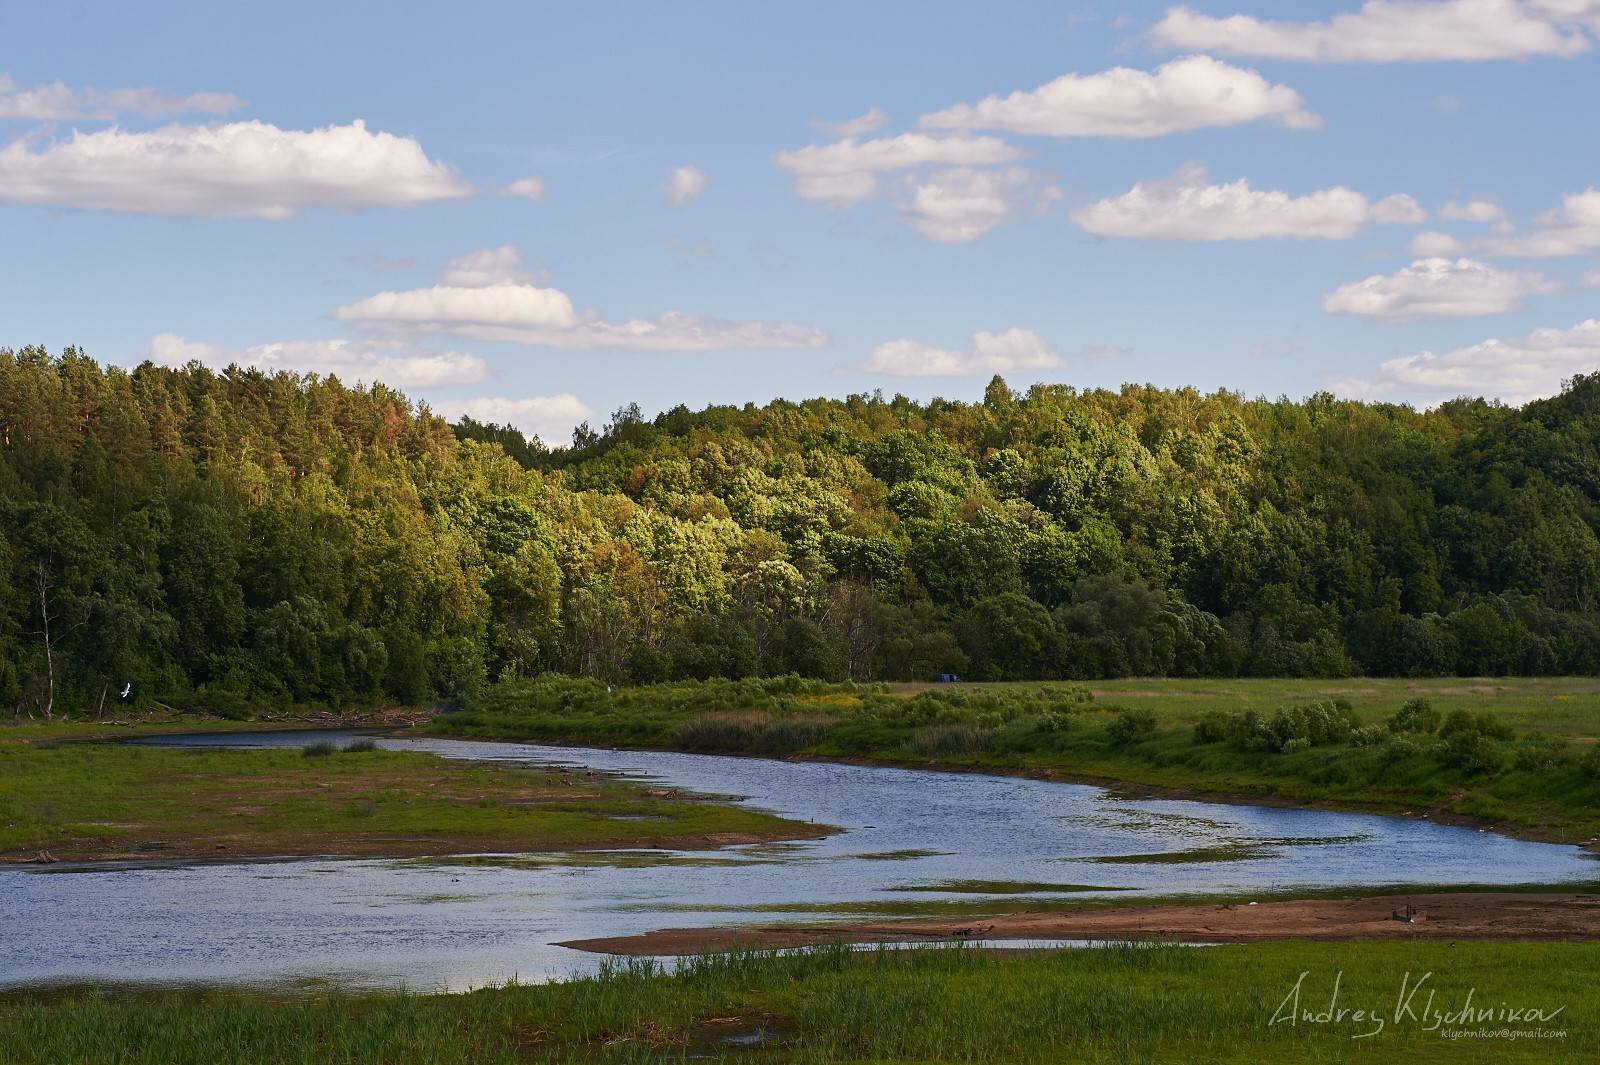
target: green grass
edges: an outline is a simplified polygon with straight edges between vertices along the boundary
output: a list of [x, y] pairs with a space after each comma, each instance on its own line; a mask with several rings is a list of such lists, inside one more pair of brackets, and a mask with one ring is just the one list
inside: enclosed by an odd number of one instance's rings
[[724, 837], [771, 839], [815, 834], [815, 828], [725, 803], [649, 794], [644, 786], [613, 780], [472, 764], [422, 753], [375, 750], [354, 744], [340, 751], [331, 744], [281, 750], [180, 749], [50, 741], [68, 730], [0, 729], [0, 858], [24, 859], [44, 849], [60, 860], [136, 857], [226, 858], [313, 854], [402, 855], [549, 850], [569, 847], [654, 845], [671, 839], [690, 846]]
[[[1179, 796], [1409, 814], [1488, 825], [1525, 838], [1574, 843], [1600, 836], [1600, 680], [1589, 678], [1373, 680], [1133, 680], [1093, 684], [831, 685], [794, 679], [688, 682], [612, 690], [597, 682], [552, 677], [491, 688], [463, 712], [435, 718], [428, 730], [443, 735], [743, 753], [1025, 774], [1150, 789]], [[1280, 708], [1327, 706], [1311, 713], [1344, 729], [1336, 738], [1268, 749], [1195, 726], [1256, 713], [1269, 724]], [[1384, 723], [1408, 700], [1423, 697], [1445, 718], [1458, 712], [1496, 719], [1481, 756], [1451, 748], [1442, 735], [1394, 735]]]
[[[863, 952], [829, 948], [782, 956], [745, 954], [706, 956], [667, 976], [648, 962], [617, 963], [598, 976], [543, 986], [513, 986], [459, 995], [74, 994], [0, 1002], [0, 1064], [117, 1061], [121, 1063], [365, 1063], [659, 1062], [701, 1057], [745, 1061], [1287, 1063], [1584, 1062], [1600, 1057], [1600, 982], [1572, 977], [1600, 967], [1600, 944], [1397, 942], [1331, 945], [1296, 941], [1207, 948], [1125, 945], [1020, 955], [957, 949]], [[1557, 1011], [1552, 1022], [1484, 1022], [1485, 1029], [1562, 1031], [1564, 1039], [1449, 1039], [1432, 1030], [1426, 992], [1411, 999], [1411, 1016], [1395, 1019], [1401, 988], [1427, 975], [1435, 1012], [1455, 1012], [1467, 1001], [1494, 1011], [1504, 1006]], [[1365, 1020], [1273, 1022], [1298, 982], [1302, 1012], [1325, 1012], [1337, 978], [1340, 1007], [1377, 1012], [1384, 1028], [1369, 1038], [1351, 1038], [1378, 1026]]]

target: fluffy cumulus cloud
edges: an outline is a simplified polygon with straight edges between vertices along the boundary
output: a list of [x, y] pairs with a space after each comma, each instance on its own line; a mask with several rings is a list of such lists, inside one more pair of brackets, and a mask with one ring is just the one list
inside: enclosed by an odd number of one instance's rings
[[[861, 362], [842, 367], [841, 371], [902, 377], [969, 376], [1053, 369], [1067, 365], [1070, 360], [1031, 329], [1013, 328], [1000, 333], [976, 332], [967, 351], [955, 351], [904, 338], [879, 345]], [[1119, 356], [1129, 354], [1125, 348], [1086, 346], [1076, 354], [1081, 359]]]
[[1563, 380], [1600, 369], [1600, 320], [1589, 319], [1568, 329], [1542, 328], [1516, 339], [1492, 339], [1440, 355], [1428, 351], [1383, 362], [1372, 376], [1336, 382], [1334, 390], [1359, 398], [1399, 398], [1435, 401], [1461, 395], [1497, 397], [1514, 404], [1557, 393]]
[[516, 180], [498, 190], [502, 196], [518, 197], [541, 203], [545, 197], [545, 184], [543, 178], [538, 176], [534, 176]]
[[405, 345], [381, 344], [343, 339], [277, 342], [239, 349], [189, 341], [170, 332], [154, 337], [139, 356], [161, 365], [182, 366], [193, 360], [218, 370], [233, 366], [258, 369], [267, 372], [281, 371], [337, 377], [348, 382], [382, 383], [397, 388], [433, 388], [484, 382], [490, 375], [484, 360], [465, 353], [421, 351]]
[[671, 206], [684, 206], [693, 202], [701, 196], [707, 184], [707, 174], [702, 170], [692, 165], [680, 167], [675, 169], [663, 191], [666, 202]]
[[1499, 313], [1523, 308], [1526, 296], [1559, 292], [1561, 287], [1538, 274], [1503, 270], [1469, 259], [1430, 258], [1419, 260], [1391, 275], [1378, 275], [1344, 285], [1323, 298], [1323, 308], [1330, 313], [1353, 315], [1388, 320], [1402, 320], [1426, 317], [1471, 316]]
[[1320, 127], [1322, 121], [1308, 110], [1300, 94], [1285, 86], [1272, 84], [1254, 71], [1239, 68], [1206, 56], [1192, 56], [1170, 62], [1153, 72], [1120, 67], [1092, 75], [1067, 74], [1035, 90], [989, 97], [975, 104], [960, 104], [922, 117], [919, 124], [929, 129], [996, 129], [1022, 134], [1140, 138], [1211, 127], [1222, 127], [1270, 119], [1297, 130]]
[[208, 126], [170, 125], [147, 133], [111, 128], [34, 147], [20, 139], [0, 150], [0, 200], [38, 205], [173, 216], [288, 218], [308, 208], [400, 207], [467, 196], [474, 190], [446, 164], [428, 159], [417, 140], [369, 130], [359, 122], [307, 131], [285, 130], [257, 121]]
[[773, 154], [774, 164], [796, 176], [795, 192], [802, 198], [841, 209], [883, 193], [877, 175], [926, 167], [971, 167], [1012, 163], [1024, 157], [1025, 151], [994, 137], [910, 133], [864, 141], [848, 138], [832, 143]]
[[179, 96], [152, 88], [115, 89], [71, 88], [60, 82], [41, 85], [29, 85], [18, 82], [9, 75], [0, 74], [0, 120], [43, 121], [108, 120], [130, 113], [157, 119], [193, 112], [222, 115], [243, 105], [242, 101], [231, 93], [207, 92]]
[[1470, 252], [1486, 255], [1525, 258], [1551, 258], [1591, 254], [1600, 250], [1600, 189], [1590, 188], [1584, 192], [1565, 196], [1561, 207], [1536, 215], [1532, 231], [1519, 233], [1502, 223], [1497, 234], [1484, 237], [1464, 238], [1449, 234], [1431, 231], [1418, 234], [1412, 243], [1412, 253], [1422, 255], [1457, 255]]
[[512, 398], [498, 396], [440, 401], [434, 409], [453, 421], [465, 416], [487, 424], [508, 424], [526, 433], [531, 433], [548, 443], [559, 443], [568, 438], [576, 425], [592, 418], [597, 413], [570, 392], [556, 395]]
[[1017, 167], [991, 169], [957, 168], [935, 172], [927, 179], [916, 183], [911, 190], [909, 200], [899, 209], [923, 237], [942, 243], [971, 243], [997, 225], [1014, 220], [1023, 211], [1029, 209], [1041, 210], [1062, 196], [1057, 188], [1042, 186], [1033, 172]]
[[673, 311], [655, 317], [610, 324], [596, 311], [579, 313], [566, 293], [552, 287], [541, 287], [521, 272], [521, 258], [513, 247], [481, 250], [447, 265], [440, 284], [428, 288], [384, 292], [336, 309], [332, 317], [371, 334], [402, 338], [431, 334], [568, 349], [608, 349], [635, 351], [717, 351], [730, 349], [822, 346], [831, 342], [827, 332], [800, 324], [729, 320]]
[[1239, 14], [1218, 18], [1181, 6], [1170, 9], [1149, 34], [1151, 42], [1161, 50], [1207, 52], [1230, 56], [1329, 62], [1400, 62], [1518, 60], [1539, 57], [1573, 57], [1591, 49], [1591, 40], [1574, 25], [1593, 21], [1597, 5], [1585, 0], [1367, 0], [1358, 11], [1339, 14], [1324, 22], [1272, 21]]
[[1244, 179], [1225, 185], [1210, 185], [1205, 168], [1191, 164], [1166, 180], [1139, 184], [1125, 194], [1075, 208], [1070, 216], [1081, 228], [1097, 236], [1196, 241], [1244, 240], [1268, 238], [1343, 239], [1354, 237], [1370, 223], [1419, 223], [1427, 216], [1410, 196], [1397, 195], [1374, 201], [1348, 188], [1336, 187], [1293, 198], [1287, 192], [1252, 189]]

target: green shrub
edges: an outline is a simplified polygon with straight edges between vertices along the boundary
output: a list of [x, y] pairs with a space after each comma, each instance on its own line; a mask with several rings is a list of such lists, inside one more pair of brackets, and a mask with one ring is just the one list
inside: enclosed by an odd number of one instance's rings
[[343, 750], [346, 753], [369, 753], [377, 750], [377, 746], [374, 740], [370, 739], [359, 739], [346, 744]]
[[1239, 728], [1239, 715], [1219, 710], [1210, 710], [1201, 715], [1193, 730], [1193, 741], [1197, 744], [1221, 742], [1229, 740]]
[[306, 758], [332, 756], [338, 749], [332, 742], [321, 741], [302, 747], [302, 753]]
[[1147, 740], [1156, 733], [1156, 718], [1153, 712], [1143, 709], [1121, 709], [1106, 727], [1107, 734], [1113, 743], [1120, 745]]
[[1584, 774], [1593, 778], [1600, 778], [1600, 743], [1596, 743], [1579, 761], [1579, 767]]
[[1353, 745], [1361, 747], [1370, 747], [1382, 745], [1391, 735], [1390, 728], [1384, 725], [1372, 724], [1359, 727], [1353, 730], [1350, 738]]
[[1247, 750], [1284, 751], [1292, 740], [1303, 740], [1306, 748], [1347, 743], [1360, 722], [1347, 702], [1323, 700], [1306, 706], [1278, 708], [1269, 719], [1254, 710], [1245, 711], [1232, 738], [1235, 744]]
[[1440, 727], [1441, 717], [1438, 711], [1432, 708], [1427, 700], [1420, 698], [1413, 698], [1405, 703], [1398, 711], [1387, 719], [1387, 726], [1390, 731], [1396, 733], [1433, 733]]

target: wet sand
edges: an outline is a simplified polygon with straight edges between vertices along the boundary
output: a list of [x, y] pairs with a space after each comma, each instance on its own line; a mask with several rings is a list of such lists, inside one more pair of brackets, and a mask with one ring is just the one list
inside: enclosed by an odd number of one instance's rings
[[[958, 920], [914, 920], [805, 927], [776, 925], [739, 929], [668, 929], [637, 936], [568, 941], [558, 945], [599, 953], [638, 956], [682, 955], [737, 949], [777, 949], [840, 942], [914, 942], [974, 939], [1172, 940], [1205, 943], [1238, 943], [1277, 939], [1340, 941], [1389, 939], [1510, 940], [1548, 941], [1600, 939], [1600, 894], [1487, 893], [1429, 894], [1411, 893], [1348, 899], [1316, 899], [1269, 902], [1127, 907], [1097, 910], [1037, 912]], [[1409, 907], [1418, 914], [1409, 922], [1394, 918]]]

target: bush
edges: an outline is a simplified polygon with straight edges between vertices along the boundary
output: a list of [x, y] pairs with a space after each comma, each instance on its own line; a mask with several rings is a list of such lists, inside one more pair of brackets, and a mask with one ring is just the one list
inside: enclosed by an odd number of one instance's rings
[[1355, 746], [1364, 747], [1379, 746], [1387, 740], [1391, 733], [1390, 728], [1383, 725], [1373, 724], [1356, 728], [1351, 735], [1351, 741]]
[[348, 743], [343, 749], [345, 753], [369, 753], [377, 750], [377, 746], [374, 740], [370, 739], [360, 739]]
[[1579, 761], [1579, 767], [1584, 774], [1592, 778], [1600, 778], [1600, 744], [1595, 744]]
[[1542, 772], [1556, 769], [1567, 757], [1566, 744], [1558, 738], [1539, 733], [1531, 733], [1512, 749], [1512, 762], [1515, 769], [1525, 771]]
[[1511, 760], [1510, 753], [1506, 745], [1475, 730], [1456, 731], [1445, 742], [1440, 752], [1440, 760], [1446, 764], [1459, 767], [1470, 773], [1498, 774], [1506, 769]]
[[1247, 750], [1284, 751], [1292, 740], [1303, 740], [1305, 748], [1339, 744], [1349, 741], [1359, 722], [1349, 704], [1342, 701], [1323, 700], [1306, 706], [1280, 708], [1268, 719], [1255, 710], [1247, 710], [1240, 718], [1232, 741]]
[[1427, 700], [1420, 698], [1413, 698], [1405, 703], [1398, 711], [1387, 719], [1387, 728], [1394, 733], [1432, 733], [1439, 729], [1441, 717], [1438, 711], [1432, 708]]
[[320, 741], [303, 747], [302, 752], [304, 757], [310, 758], [315, 757], [325, 757], [333, 755], [338, 749], [332, 742]]
[[1113, 719], [1106, 727], [1106, 732], [1113, 743], [1119, 745], [1147, 740], [1153, 736], [1156, 730], [1156, 718], [1152, 711], [1141, 709], [1124, 709], [1119, 711]]
[[1204, 713], [1196, 723], [1193, 732], [1193, 740], [1196, 744], [1222, 742], [1231, 738], [1239, 727], [1239, 715], [1217, 710], [1212, 710]]

